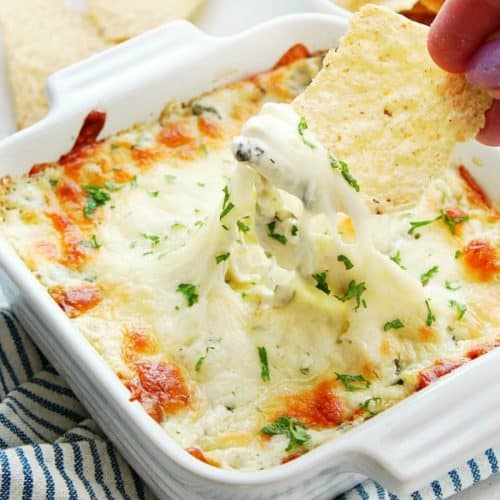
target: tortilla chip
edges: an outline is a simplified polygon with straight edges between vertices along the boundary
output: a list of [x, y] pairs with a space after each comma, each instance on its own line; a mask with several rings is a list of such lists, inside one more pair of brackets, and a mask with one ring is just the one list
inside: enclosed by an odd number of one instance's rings
[[140, 34], [169, 21], [177, 19], [185, 19], [192, 15], [202, 2], [201, 0], [86, 0], [91, 15], [97, 24], [104, 38], [111, 42], [119, 42]]
[[376, 6], [367, 6], [354, 16], [348, 32], [341, 40], [337, 50], [331, 50], [326, 56], [323, 68], [307, 89], [294, 102], [295, 111], [306, 118], [309, 127], [323, 144], [340, 159], [346, 161], [372, 208], [377, 212], [404, 208], [415, 204], [430, 179], [449, 163], [456, 143], [472, 138], [485, 123], [484, 113], [491, 103], [491, 98], [482, 89], [469, 85], [463, 75], [448, 74], [434, 64], [426, 49], [427, 27], [411, 21], [387, 9]]
[[374, 4], [386, 7], [397, 12], [408, 10], [412, 9], [417, 2], [417, 0], [333, 0], [333, 3], [337, 4], [337, 5], [353, 12], [360, 10], [364, 6], [368, 4]]
[[6, 48], [9, 76], [15, 104], [18, 128], [23, 128], [37, 121], [45, 115], [48, 109], [45, 93], [46, 78], [55, 71], [82, 59], [106, 47], [92, 22], [84, 14], [66, 7], [58, 0], [17, 0], [13, 2], [0, 2], [0, 27]]
[[431, 11], [435, 13], [437, 13], [443, 4], [445, 0], [420, 0], [420, 3], [425, 7]]

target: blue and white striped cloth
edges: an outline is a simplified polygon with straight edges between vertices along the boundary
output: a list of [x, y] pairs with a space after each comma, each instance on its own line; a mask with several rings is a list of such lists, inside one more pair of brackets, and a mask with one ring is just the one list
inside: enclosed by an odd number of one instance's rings
[[[0, 311], [0, 500], [15, 499], [54, 499], [154, 499], [153, 495], [100, 431], [62, 379], [33, 344], [12, 315], [6, 308]], [[434, 481], [431, 485], [412, 495], [411, 500], [444, 499], [498, 472], [498, 450], [488, 449], [484, 454], [449, 472], [446, 478]], [[368, 480], [341, 496], [345, 500], [399, 499], [377, 483]]]

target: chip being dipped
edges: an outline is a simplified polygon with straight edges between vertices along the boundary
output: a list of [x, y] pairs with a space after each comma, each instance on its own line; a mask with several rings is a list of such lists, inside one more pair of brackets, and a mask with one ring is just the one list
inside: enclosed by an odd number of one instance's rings
[[325, 147], [347, 163], [368, 203], [374, 211], [381, 212], [413, 206], [433, 176], [449, 164], [456, 144], [472, 138], [484, 124], [484, 114], [492, 102], [486, 91], [469, 85], [463, 75], [448, 74], [436, 66], [428, 54], [426, 44], [428, 28], [413, 22], [383, 7], [370, 5], [362, 8], [354, 17], [348, 32], [341, 40], [338, 49], [330, 51], [324, 60], [324, 67], [304, 93], [295, 100], [293, 105], [297, 113], [305, 118], [311, 130]]

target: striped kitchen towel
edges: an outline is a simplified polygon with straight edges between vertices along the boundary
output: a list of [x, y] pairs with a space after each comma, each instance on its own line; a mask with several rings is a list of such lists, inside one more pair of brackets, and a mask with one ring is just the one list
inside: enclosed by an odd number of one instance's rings
[[[64, 382], [30, 340], [8, 309], [0, 309], [0, 500], [16, 499], [55, 499], [154, 499], [153, 495], [104, 436]], [[449, 472], [447, 477], [433, 483], [426, 488], [412, 495], [410, 500], [444, 499], [498, 472], [497, 451], [489, 449], [484, 454]], [[398, 499], [377, 483], [367, 480], [341, 497], [346, 500]]]

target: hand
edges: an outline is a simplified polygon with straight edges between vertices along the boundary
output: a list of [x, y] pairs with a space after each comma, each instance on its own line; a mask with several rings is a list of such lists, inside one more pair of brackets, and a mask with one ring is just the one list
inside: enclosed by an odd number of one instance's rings
[[446, 0], [440, 12], [431, 26], [428, 41], [428, 48], [431, 56], [437, 64], [447, 71], [454, 73], [466, 73], [468, 80], [472, 83], [484, 86], [495, 99], [491, 107], [486, 114], [486, 123], [477, 136], [478, 140], [487, 145], [500, 146], [500, 97], [500, 0]]

